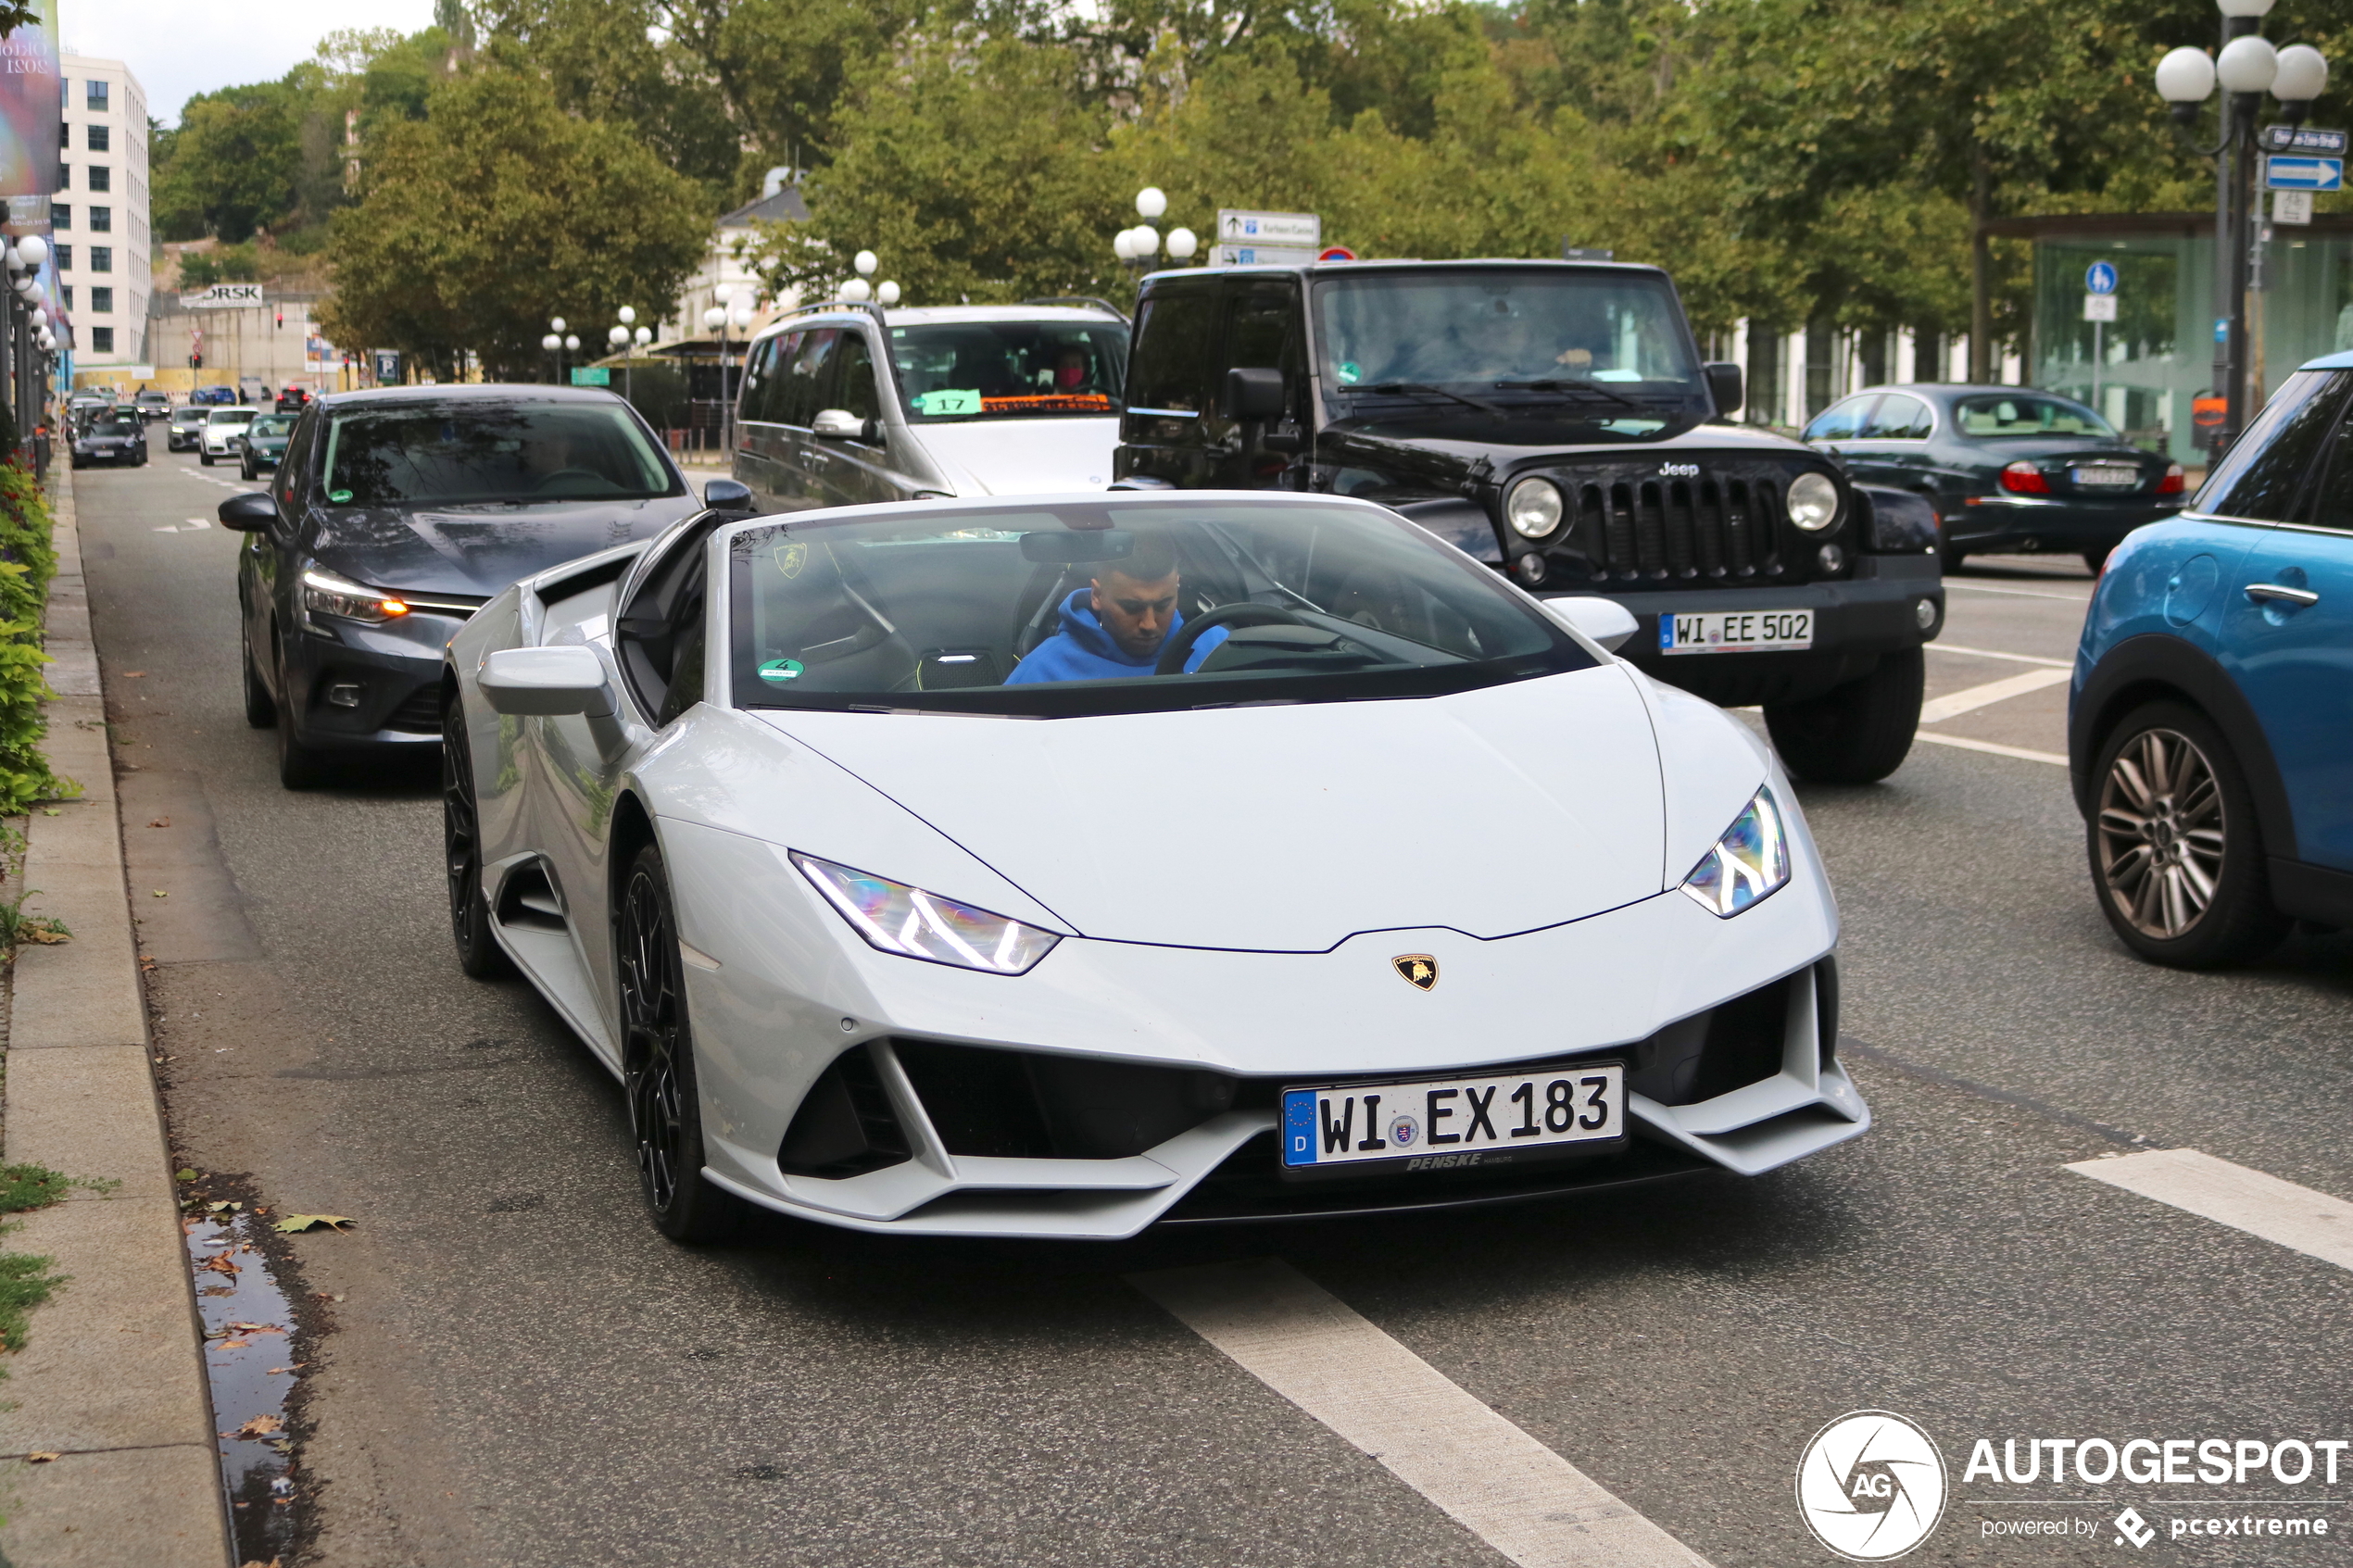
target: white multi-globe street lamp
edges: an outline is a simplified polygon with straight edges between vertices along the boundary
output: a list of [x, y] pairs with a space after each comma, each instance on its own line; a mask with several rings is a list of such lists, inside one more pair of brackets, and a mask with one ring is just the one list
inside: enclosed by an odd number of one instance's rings
[[2301, 44], [2277, 49], [2256, 31], [2274, 0], [2216, 0], [2222, 19], [2222, 45], [2214, 56], [2191, 45], [2173, 49], [2159, 61], [2154, 85], [2180, 124], [2194, 125], [2202, 104], [2221, 88], [2218, 140], [2198, 153], [2217, 157], [2215, 388], [2224, 401], [2223, 422], [2209, 437], [2218, 453], [2245, 428], [2249, 416], [2246, 299], [2259, 257], [2260, 221], [2253, 179], [2258, 136], [2255, 122], [2261, 94], [2269, 91], [2281, 107], [2281, 123], [2261, 132], [2264, 148], [2284, 151], [2327, 82], [2328, 62], [2319, 50]]

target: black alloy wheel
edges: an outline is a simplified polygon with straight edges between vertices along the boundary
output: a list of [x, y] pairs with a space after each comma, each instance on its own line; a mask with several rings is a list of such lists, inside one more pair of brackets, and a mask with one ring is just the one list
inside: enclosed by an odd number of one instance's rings
[[1919, 647], [1883, 655], [1874, 671], [1809, 700], [1765, 705], [1766, 725], [1774, 746], [1788, 770], [1798, 778], [1814, 783], [1856, 784], [1876, 783], [1893, 773], [1909, 753], [1918, 726], [1924, 691], [1925, 657]]
[[491, 931], [491, 914], [484, 884], [475, 779], [461, 704], [452, 696], [446, 705], [443, 722], [442, 786], [445, 834], [445, 860], [452, 934], [462, 972], [472, 978], [487, 980], [510, 977], [515, 969]]
[[704, 1147], [678, 936], [660, 848], [650, 845], [639, 849], [629, 869], [615, 918], [619, 1000], [623, 1034], [624, 1084], [640, 1182], [656, 1226], [667, 1237], [684, 1243], [719, 1242], [736, 1234], [745, 1216], [745, 1203], [703, 1178]]
[[301, 704], [280, 645], [276, 649], [277, 687], [283, 700], [278, 706], [276, 729], [278, 773], [282, 786], [289, 790], [305, 790], [325, 782], [330, 768], [327, 754], [300, 741], [296, 722]]
[[2205, 715], [2183, 704], [2156, 702], [2133, 712], [2112, 732], [2099, 751], [2095, 808], [2087, 822], [2087, 845], [2094, 881], [2104, 915], [2123, 943], [2145, 960], [2176, 967], [2203, 969], [2232, 965], [2262, 956], [2284, 938], [2290, 924], [2272, 906], [2251, 795], [2226, 739]]
[[241, 659], [245, 718], [249, 726], [258, 729], [270, 728], [277, 722], [277, 707], [255, 663], [249, 636], [240, 635]]

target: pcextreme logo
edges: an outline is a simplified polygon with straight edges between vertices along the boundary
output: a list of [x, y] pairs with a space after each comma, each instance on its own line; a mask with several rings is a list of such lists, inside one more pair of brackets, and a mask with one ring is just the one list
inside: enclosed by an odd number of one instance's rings
[[1843, 1415], [1822, 1427], [1806, 1446], [1796, 1474], [1796, 1497], [1802, 1518], [1823, 1546], [1849, 1562], [1878, 1562], [1901, 1557], [1923, 1542], [1934, 1530], [1946, 1504], [1947, 1476], [1940, 1453], [1924, 1430], [1905, 1417], [1884, 1411], [1865, 1410]]

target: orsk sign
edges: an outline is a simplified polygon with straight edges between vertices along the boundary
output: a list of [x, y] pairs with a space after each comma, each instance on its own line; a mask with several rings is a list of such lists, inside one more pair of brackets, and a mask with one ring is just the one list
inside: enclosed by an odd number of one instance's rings
[[217, 283], [197, 294], [180, 295], [182, 309], [193, 310], [243, 307], [260, 307], [264, 306], [263, 285], [257, 282]]

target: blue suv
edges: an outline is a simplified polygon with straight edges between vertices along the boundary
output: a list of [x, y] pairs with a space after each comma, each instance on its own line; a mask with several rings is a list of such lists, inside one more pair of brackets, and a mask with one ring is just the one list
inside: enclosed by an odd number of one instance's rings
[[2179, 517], [2136, 530], [2109, 558], [2090, 606], [2074, 669], [2070, 714], [2070, 759], [2077, 803], [2086, 821], [2090, 866], [2103, 911], [2125, 945], [2158, 963], [2203, 968], [2247, 960], [2270, 949], [2297, 920], [2332, 927], [2353, 926], [2353, 353], [2309, 362], [2282, 386]]

